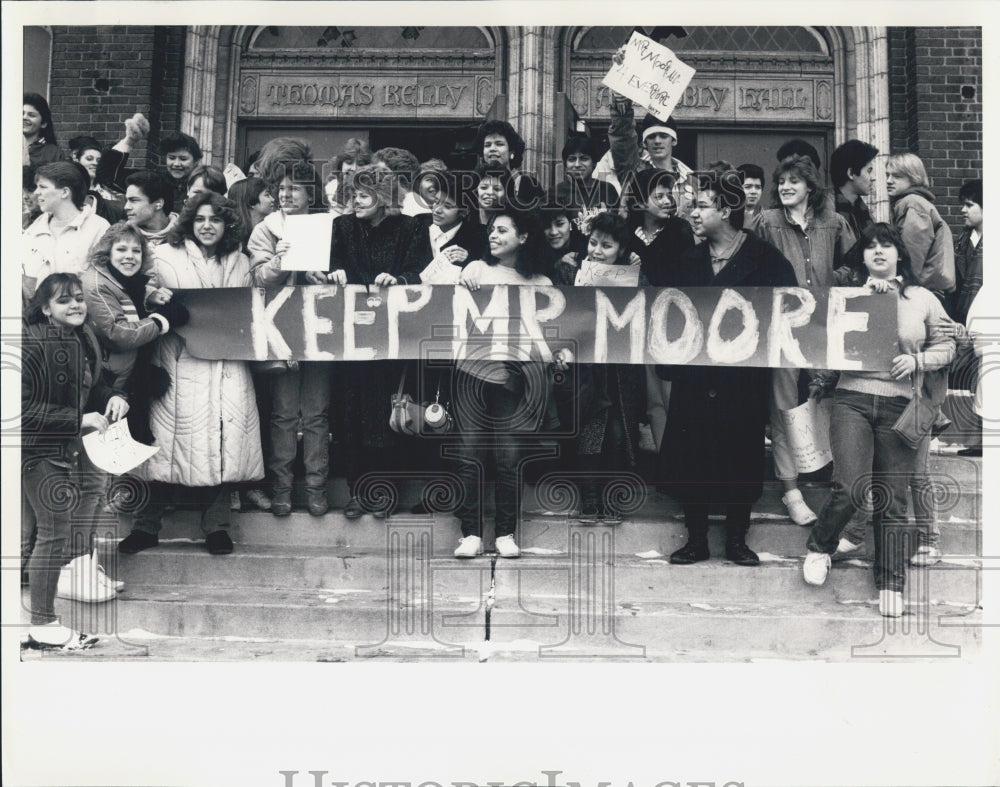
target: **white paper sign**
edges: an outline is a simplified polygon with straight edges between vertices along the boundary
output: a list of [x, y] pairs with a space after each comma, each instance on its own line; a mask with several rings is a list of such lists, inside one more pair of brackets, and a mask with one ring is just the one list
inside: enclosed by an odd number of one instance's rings
[[622, 287], [639, 287], [640, 262], [627, 265], [616, 265], [584, 260], [574, 282], [575, 286]]
[[335, 217], [328, 213], [304, 215], [289, 215], [284, 217], [284, 230], [282, 239], [288, 241], [292, 247], [281, 256], [281, 271], [328, 271], [332, 234], [332, 222]]
[[830, 444], [830, 419], [832, 398], [826, 398], [818, 402], [812, 399], [794, 409], [781, 411], [785, 420], [786, 430], [799, 473], [815, 472], [833, 460]]
[[668, 48], [637, 32], [633, 33], [625, 49], [625, 58], [621, 65], [615, 64], [603, 79], [603, 83], [614, 91], [626, 96], [661, 120], [667, 120], [682, 96], [695, 73], [695, 69], [687, 65]]
[[437, 255], [425, 269], [420, 272], [421, 283], [430, 284], [455, 285], [459, 283], [459, 279], [462, 269], [459, 265], [456, 265], [442, 255]]
[[88, 456], [96, 467], [114, 475], [121, 475], [130, 471], [144, 462], [159, 451], [159, 447], [148, 446], [133, 440], [126, 419], [122, 419], [110, 425], [103, 435], [95, 431], [83, 436], [82, 441]]

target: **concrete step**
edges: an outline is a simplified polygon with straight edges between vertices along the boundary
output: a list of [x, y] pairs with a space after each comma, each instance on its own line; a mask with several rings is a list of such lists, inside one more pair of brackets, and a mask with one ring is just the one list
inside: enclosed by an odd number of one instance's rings
[[[739, 567], [723, 559], [719, 551], [713, 559], [690, 566], [671, 566], [664, 557], [643, 559], [611, 552], [609, 529], [590, 529], [574, 536], [573, 554], [543, 555], [526, 554], [520, 561], [492, 560], [489, 555], [463, 562], [450, 557], [431, 557], [430, 550], [405, 546], [389, 551], [317, 547], [256, 547], [223, 557], [212, 556], [196, 545], [167, 545], [122, 558], [117, 564], [106, 560], [109, 573], [126, 583], [121, 600], [131, 602], [145, 585], [172, 586], [185, 593], [190, 588], [243, 588], [248, 600], [273, 590], [328, 592], [346, 597], [376, 595], [385, 598], [421, 592], [479, 598], [495, 575], [497, 593], [515, 598], [540, 597], [567, 598], [577, 588], [593, 587], [627, 600], [739, 601], [797, 600], [817, 602], [852, 602], [869, 597], [873, 591], [871, 564], [858, 558], [835, 563], [828, 582], [821, 589], [805, 585], [801, 576], [802, 557], [762, 553], [763, 564], [756, 568]], [[930, 569], [909, 569], [910, 582], [925, 582], [929, 599], [976, 605], [979, 601], [979, 561], [948, 558]]]
[[[400, 513], [382, 521], [367, 515], [359, 520], [347, 520], [341, 511], [333, 510], [320, 519], [298, 511], [286, 518], [276, 518], [265, 512], [233, 514], [231, 533], [239, 551], [272, 546], [290, 546], [371, 550], [385, 550], [391, 533], [422, 532], [432, 539], [433, 555], [450, 556], [461, 535], [458, 519], [445, 513], [421, 516]], [[686, 532], [681, 511], [677, 507], [648, 505], [613, 527], [615, 553], [629, 555], [653, 551], [667, 556], [686, 542]], [[577, 517], [525, 509], [517, 535], [519, 545], [525, 549], [567, 552], [570, 532], [584, 526]], [[753, 513], [748, 542], [756, 551], [785, 555], [803, 555], [810, 528], [796, 526], [781, 514]], [[980, 553], [981, 530], [974, 518], [966, 519], [950, 514], [940, 518], [943, 550], [948, 554], [975, 555]], [[161, 532], [161, 545], [197, 543], [203, 539], [195, 512], [183, 511], [169, 515]], [[712, 518], [709, 533], [711, 549], [721, 554], [725, 538], [723, 518]], [[118, 558], [112, 548], [115, 539], [125, 534], [113, 530], [108, 532], [107, 559], [114, 563]], [[873, 539], [869, 524], [865, 549], [860, 556], [872, 557]], [[486, 544], [491, 545], [492, 522], [487, 518], [484, 533]], [[603, 525], [587, 528], [602, 530]]]
[[[419, 598], [387, 604], [385, 600], [359, 594], [347, 599], [331, 591], [270, 590], [248, 597], [244, 589], [147, 586], [133, 588], [131, 599], [88, 608], [75, 618], [67, 603], [56, 605], [64, 620], [104, 636], [107, 657], [152, 654], [168, 650], [161, 637], [202, 640], [201, 649], [228, 651], [236, 658], [275, 657], [274, 649], [293, 660], [340, 660], [383, 656], [407, 661], [436, 658], [559, 659], [735, 660], [758, 658], [817, 658], [840, 661], [862, 658], [922, 657], [975, 658], [981, 643], [981, 611], [957, 604], [909, 604], [907, 615], [894, 621], [879, 617], [873, 599], [821, 604], [784, 601], [751, 602], [615, 601], [606, 614], [596, 614], [573, 599], [518, 599], [499, 593], [489, 613], [481, 598], [433, 596], [433, 604]], [[184, 659], [175, 647], [165, 658]], [[186, 658], [196, 660], [207, 657], [194, 650]]]

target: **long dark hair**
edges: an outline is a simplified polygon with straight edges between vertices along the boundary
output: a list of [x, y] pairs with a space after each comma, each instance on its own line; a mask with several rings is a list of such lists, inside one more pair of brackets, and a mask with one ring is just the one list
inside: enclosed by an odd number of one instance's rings
[[[491, 214], [487, 229], [487, 234], [499, 218], [508, 217], [518, 233], [528, 235], [520, 250], [515, 265], [516, 273], [527, 279], [545, 273], [546, 264], [544, 253], [545, 242], [538, 213], [534, 210], [523, 211], [507, 208]], [[500, 262], [488, 251], [484, 260], [491, 266]]]
[[83, 291], [81, 279], [76, 274], [68, 273], [53, 273], [44, 278], [39, 284], [28, 305], [27, 320], [28, 324], [38, 324], [46, 322], [48, 318], [42, 311], [43, 307], [47, 305], [50, 300], [67, 292], [71, 293], [75, 290]]
[[862, 283], [867, 280], [867, 270], [864, 264], [863, 257], [864, 250], [876, 242], [883, 244], [890, 243], [898, 250], [897, 274], [901, 277], [900, 295], [904, 297], [907, 287], [919, 285], [913, 273], [910, 257], [900, 234], [896, 227], [891, 224], [883, 222], [879, 222], [868, 226], [862, 233], [861, 237], [855, 247], [857, 251], [857, 259], [854, 264], [858, 265]]
[[629, 206], [627, 221], [630, 228], [634, 229], [643, 224], [646, 207], [651, 195], [659, 185], [665, 185], [671, 192], [672, 198], [676, 180], [673, 174], [666, 170], [650, 168], [629, 173], [622, 185], [624, 198], [623, 203]]
[[227, 197], [232, 201], [241, 221], [242, 227], [241, 238], [245, 245], [254, 228], [251, 207], [259, 202], [260, 196], [268, 189], [263, 180], [257, 177], [250, 177], [233, 184], [229, 189]]
[[36, 93], [25, 92], [23, 95], [23, 105], [29, 105], [35, 108], [40, 114], [42, 123], [39, 133], [39, 139], [53, 145], [57, 145], [53, 124], [51, 111], [48, 103], [44, 97]]
[[183, 247], [186, 238], [194, 239], [193, 224], [199, 208], [206, 204], [211, 206], [215, 215], [223, 220], [225, 225], [224, 234], [216, 249], [216, 253], [221, 256], [241, 248], [241, 220], [232, 201], [223, 196], [211, 191], [207, 191], [198, 194], [186, 201], [176, 223], [167, 236], [168, 243], [175, 247]]

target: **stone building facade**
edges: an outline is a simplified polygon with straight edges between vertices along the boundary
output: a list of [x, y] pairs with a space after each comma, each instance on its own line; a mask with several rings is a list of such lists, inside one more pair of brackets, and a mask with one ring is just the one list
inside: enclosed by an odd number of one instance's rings
[[[25, 87], [49, 95], [61, 143], [82, 132], [110, 145], [119, 137], [123, 120], [140, 110], [152, 121], [150, 140], [134, 154], [137, 165], [153, 162], [160, 132], [179, 128], [198, 139], [210, 164], [241, 163], [266, 139], [283, 133], [309, 137], [318, 158], [327, 158], [350, 136], [367, 137], [374, 149], [389, 144], [411, 149], [422, 160], [434, 156], [457, 162], [467, 150], [472, 128], [486, 117], [507, 118], [529, 143], [524, 165], [549, 185], [560, 177], [559, 153], [568, 129], [580, 128], [602, 137], [608, 124], [609, 91], [600, 83], [615, 49], [629, 37], [632, 27], [289, 27], [259, 26], [151, 27], [147, 26], [35, 27], [25, 29]], [[755, 162], [770, 171], [778, 145], [793, 136], [810, 140], [825, 157], [845, 139], [856, 137], [876, 145], [883, 153], [911, 150], [925, 159], [942, 211], [955, 227], [960, 223], [956, 196], [962, 181], [982, 175], [982, 37], [980, 28], [791, 27], [687, 27], [685, 37], [669, 36], [662, 41], [698, 71], [674, 113], [680, 132], [677, 156], [696, 167], [722, 157], [734, 163]], [[884, 191], [873, 198], [876, 215], [887, 215]]]

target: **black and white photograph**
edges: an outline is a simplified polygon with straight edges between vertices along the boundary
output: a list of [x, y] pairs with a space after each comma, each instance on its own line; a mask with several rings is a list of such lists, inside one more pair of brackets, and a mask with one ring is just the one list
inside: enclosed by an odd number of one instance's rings
[[[988, 785], [1000, 783], [996, 509], [997, 383], [987, 373], [1000, 359], [1000, 294], [984, 274], [984, 189], [993, 193], [983, 141], [995, 126], [996, 29], [987, 3], [700, 4], [483, 2], [3, 2], [3, 226], [3, 783], [22, 785], [528, 786]], [[14, 225], [14, 90], [21, 89], [21, 226]]]

